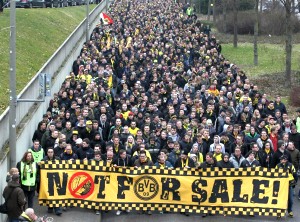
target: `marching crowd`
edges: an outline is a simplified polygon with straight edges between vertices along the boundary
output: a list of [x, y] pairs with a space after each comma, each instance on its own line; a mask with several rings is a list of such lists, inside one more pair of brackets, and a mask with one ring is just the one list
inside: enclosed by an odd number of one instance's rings
[[[208, 168], [212, 167], [227, 168], [254, 167], [260, 166], [268, 168], [284, 168], [289, 172], [290, 184], [288, 207], [288, 216], [293, 217], [292, 211], [294, 188], [297, 182], [300, 157], [300, 109], [295, 117], [287, 113], [286, 107], [281, 101], [280, 95], [267, 95], [261, 92], [237, 66], [231, 63], [221, 54], [222, 48], [215, 36], [210, 33], [210, 28], [199, 21], [189, 6], [169, 0], [135, 1], [115, 1], [107, 13], [115, 21], [110, 25], [104, 25], [104, 20], [94, 29], [89, 42], [84, 43], [81, 52], [58, 92], [50, 102], [48, 110], [39, 123], [32, 139], [33, 145], [18, 164], [15, 173], [11, 172], [9, 177], [13, 179], [11, 187], [16, 186], [13, 180], [20, 180], [29, 208], [33, 208], [33, 199], [39, 180], [38, 163], [42, 161], [65, 160], [97, 160], [114, 167], [133, 167], [152, 166], [166, 168]], [[61, 208], [49, 208], [49, 213], [54, 211], [59, 216], [62, 212]], [[8, 214], [13, 220], [20, 210], [14, 214]], [[3, 196], [8, 197], [9, 185]], [[121, 209], [115, 213], [121, 215]]]

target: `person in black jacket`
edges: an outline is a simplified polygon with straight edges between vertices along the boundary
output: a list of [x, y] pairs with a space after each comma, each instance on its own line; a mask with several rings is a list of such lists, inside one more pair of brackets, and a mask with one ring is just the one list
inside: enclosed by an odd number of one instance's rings
[[[59, 136], [59, 133], [57, 129], [54, 129], [51, 133], [51, 134], [46, 140], [44, 144], [42, 144], [43, 149], [44, 148], [51, 147], [55, 147], [55, 145], [57, 145], [58, 140], [57, 140]], [[45, 150], [45, 154], [47, 151], [48, 150]]]
[[255, 158], [258, 162], [259, 160], [260, 165], [263, 166], [264, 166], [264, 158], [263, 151], [259, 149], [258, 144], [254, 143], [251, 143], [250, 146], [251, 149], [245, 156], [246, 159], [251, 153], [255, 153]]
[[[65, 150], [66, 144], [67, 146], [66, 142], [61, 140], [59, 143], [59, 145], [54, 148], [54, 155], [58, 157], [60, 157], [60, 156]], [[50, 147], [52, 147], [51, 145]], [[48, 150], [48, 147], [47, 148]]]
[[175, 168], [194, 168], [195, 166], [195, 164], [193, 160], [192, 159], [188, 157], [189, 151], [187, 150], [182, 150], [181, 153], [180, 157], [176, 160], [174, 167]]
[[78, 158], [77, 154], [73, 152], [71, 144], [67, 144], [63, 153], [60, 154], [60, 159], [63, 160], [74, 160], [78, 159]]
[[46, 126], [47, 128], [46, 122], [40, 121], [42, 122], [39, 122], [37, 129], [36, 129], [32, 138], [32, 142], [35, 142], [33, 141], [38, 140], [41, 144], [43, 135], [46, 131]]
[[81, 131], [80, 138], [85, 139], [83, 138], [87, 138], [91, 141], [93, 141], [93, 140], [95, 136], [95, 132], [93, 128], [93, 124], [91, 120], [87, 120], [86, 123], [86, 127]]
[[233, 163], [229, 161], [230, 155], [228, 153], [224, 153], [226, 154], [223, 154], [222, 160], [217, 162], [216, 166], [220, 168], [220, 169], [229, 168], [234, 168], [233, 164], [231, 164]]
[[[112, 165], [117, 168], [124, 168], [128, 167], [133, 166], [133, 164], [131, 158], [126, 152], [124, 149], [120, 149], [122, 150], [119, 150], [117, 158], [116, 158], [112, 161]], [[120, 215], [122, 213], [122, 209], [119, 208], [116, 213], [116, 215]], [[126, 210], [127, 213], [131, 212], [129, 211], [131, 210]]]
[[[60, 160], [60, 158], [54, 155], [54, 151], [53, 147], [49, 147], [47, 150], [47, 154], [46, 155], [43, 159], [42, 161], [48, 162], [52, 162], [54, 163], [56, 161]], [[62, 208], [60, 207], [48, 207], [48, 213], [53, 213], [53, 208], [55, 213], [55, 214], [59, 216], [60, 215], [62, 214]]]
[[248, 157], [244, 160], [243, 161], [241, 164], [241, 167], [244, 168], [248, 167], [252, 167], [252, 168], [260, 166], [260, 162], [257, 160], [255, 158], [256, 153], [254, 152], [250, 152]]
[[132, 159], [130, 156], [131, 155], [126, 154], [126, 151], [124, 149], [120, 149], [117, 158], [114, 159], [112, 164], [113, 164], [114, 167], [129, 167], [133, 166]]
[[278, 148], [276, 152], [274, 153], [271, 166], [273, 168], [277, 167], [275, 166], [280, 163], [280, 157], [284, 155], [288, 157], [288, 162], [292, 163], [292, 159], [290, 153], [286, 150], [284, 142], [281, 140], [278, 141], [278, 146], [277, 146]]
[[[189, 151], [185, 149], [183, 150], [181, 150], [181, 154], [179, 158], [177, 159], [175, 163], [174, 168], [182, 168], [180, 169], [187, 168], [193, 168], [195, 167], [195, 163], [189, 156], [188, 158]], [[187, 216], [189, 216], [189, 212], [185, 211], [186, 212], [180, 212], [183, 213]]]
[[209, 168], [213, 168], [217, 166], [217, 162], [215, 158], [214, 159], [213, 154], [212, 152], [208, 152], [206, 155], [205, 160], [202, 164], [201, 162], [200, 168], [204, 169]]
[[[213, 168], [217, 167], [217, 162], [215, 158], [214, 159], [213, 154], [212, 152], [208, 152], [206, 155], [205, 161], [202, 164], [201, 162], [200, 168], [202, 169]], [[203, 212], [202, 217], [206, 217], [207, 215], [208, 214], [204, 213]]]
[[55, 162], [55, 160], [60, 160], [60, 158], [54, 155], [54, 148], [52, 147], [48, 147], [46, 156], [41, 160], [44, 161], [50, 161]]
[[300, 152], [300, 133], [296, 131], [298, 130], [297, 129], [295, 125], [292, 125], [291, 128], [291, 132], [289, 134], [289, 140], [293, 142], [294, 142], [295, 148], [299, 150]]
[[20, 186], [19, 179], [20, 178], [19, 174], [14, 174], [11, 176], [11, 180], [5, 188], [3, 192], [3, 196], [5, 200], [8, 210], [8, 215], [9, 221], [18, 221], [18, 217], [22, 214], [24, 206], [25, 206], [26, 202], [25, 194], [24, 193]]
[[79, 148], [76, 152], [76, 153], [78, 157], [78, 159], [83, 160], [89, 160], [94, 158], [94, 150], [89, 146], [90, 142], [89, 139], [85, 138], [82, 143], [82, 147]]

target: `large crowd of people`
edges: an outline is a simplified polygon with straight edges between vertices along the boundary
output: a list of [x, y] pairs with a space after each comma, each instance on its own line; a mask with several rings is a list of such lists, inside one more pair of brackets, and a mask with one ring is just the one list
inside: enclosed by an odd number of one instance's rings
[[[115, 1], [110, 7], [107, 13], [114, 21], [112, 25], [105, 25], [102, 20], [93, 31], [89, 42], [84, 43], [81, 52], [58, 92], [50, 102], [48, 110], [39, 123], [32, 139], [33, 145], [18, 165], [22, 187], [28, 199], [29, 207], [32, 207], [32, 193], [31, 182], [38, 179], [36, 162], [58, 160], [72, 160], [76, 159], [102, 161], [111, 166], [134, 167], [150, 166], [168, 168], [206, 168], [213, 167], [226, 168], [255, 167], [260, 166], [270, 168], [280, 167], [289, 170], [291, 185], [291, 194], [297, 181], [300, 157], [300, 109], [295, 118], [288, 114], [280, 95], [267, 95], [261, 92], [238, 66], [230, 62], [221, 54], [222, 48], [219, 42], [211, 32], [210, 28], [202, 23], [192, 11], [192, 7], [170, 0], [163, 0], [148, 1], [135, 0], [131, 1]], [[289, 195], [288, 215], [292, 217], [293, 196]], [[55, 209], [49, 208], [49, 212], [62, 213], [61, 208]], [[115, 214], [120, 215], [122, 208]]]

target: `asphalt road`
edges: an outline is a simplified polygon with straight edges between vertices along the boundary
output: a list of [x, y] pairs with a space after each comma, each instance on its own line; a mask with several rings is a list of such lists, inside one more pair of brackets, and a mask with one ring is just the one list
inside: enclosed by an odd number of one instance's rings
[[93, 210], [77, 208], [67, 208], [67, 210], [63, 212], [61, 216], [58, 216], [53, 213], [49, 214], [50, 213], [47, 213], [48, 208], [43, 206], [39, 206], [37, 203], [38, 201], [36, 196], [36, 201], [34, 207], [36, 215], [41, 216], [48, 215], [46, 216], [54, 218], [53, 222], [100, 222], [101, 220], [101, 215], [96, 215], [94, 211]]
[[300, 199], [299, 201], [296, 195], [294, 198], [294, 207], [293, 205], [294, 218], [284, 217], [278, 220], [274, 217], [267, 217], [257, 216], [253, 217], [247, 216], [208, 216], [204, 218], [198, 214], [190, 214], [190, 216], [186, 216], [178, 213], [174, 213], [160, 214], [159, 212], [155, 212], [151, 215], [139, 214], [135, 212], [129, 213], [123, 213], [119, 216], [116, 216], [116, 212], [102, 213], [102, 222], [115, 222], [113, 221], [122, 222], [155, 222], [159, 221], [166, 222], [188, 222], [203, 221], [214, 222], [218, 221], [227, 222], [239, 222], [244, 221], [242, 222], [258, 221], [262, 222], [267, 221], [279, 221], [300, 222]]
[[[112, 222], [116, 221], [121, 222], [155, 222], [159, 221], [166, 222], [186, 222], [205, 221], [214, 222], [218, 221], [227, 222], [239, 222], [244, 221], [242, 222], [258, 221], [262, 222], [267, 221], [287, 221], [294, 222], [299, 221], [300, 217], [300, 213], [296, 212], [294, 213], [298, 213], [294, 218], [288, 218], [286, 217], [279, 220], [273, 217], [253, 217], [237, 216], [233, 217], [213, 216], [209, 216], [205, 218], [202, 218], [201, 215], [193, 215], [187, 216], [189, 217], [179, 214], [164, 214], [154, 213], [154, 214], [150, 216], [146, 215], [130, 214], [125, 214], [118, 216], [117, 216], [113, 213], [103, 214], [102, 218], [102, 222]], [[299, 202], [298, 204], [298, 209], [299, 207]]]
[[[182, 215], [178, 213], [172, 213], [160, 214], [159, 212], [155, 212], [151, 215], [139, 214], [136, 212], [126, 213], [116, 216], [115, 211], [112, 211], [107, 213], [103, 212], [101, 216], [96, 215], [94, 211], [86, 209], [74, 208], [68, 208], [61, 216], [57, 216], [54, 214], [47, 214], [47, 207], [41, 207], [36, 204], [34, 208], [38, 216], [48, 215], [54, 218], [54, 222], [100, 222], [98, 221], [107, 222], [155, 222], [159, 221], [168, 222], [193, 222], [201, 220], [204, 221], [214, 222], [219, 220], [223, 222], [239, 222], [262, 221], [260, 222], [269, 221], [279, 221], [300, 222], [300, 199], [299, 201], [296, 195], [294, 198], [294, 205], [293, 210], [294, 214], [294, 218], [285, 217], [278, 220], [274, 217], [266, 217], [258, 216], [254, 217], [246, 216], [209, 216], [205, 218], [198, 214], [191, 214], [188, 216]], [[296, 194], [297, 192], [299, 188], [296, 188]]]

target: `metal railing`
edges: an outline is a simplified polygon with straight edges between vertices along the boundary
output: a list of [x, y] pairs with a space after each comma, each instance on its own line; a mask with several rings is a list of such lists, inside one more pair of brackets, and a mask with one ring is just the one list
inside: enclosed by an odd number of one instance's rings
[[[18, 96], [19, 99], [38, 99], [39, 93], [39, 73], [49, 73], [52, 77], [52, 83], [51, 92], [53, 93], [59, 91], [62, 83], [65, 79], [66, 75], [71, 71], [73, 62], [79, 54], [83, 44], [85, 41], [85, 34], [86, 28], [85, 23], [86, 19], [85, 18], [49, 59], [37, 73], [21, 92]], [[33, 133], [42, 117], [42, 115], [46, 112], [51, 98], [46, 97], [44, 102], [35, 104], [28, 102], [21, 102], [17, 104], [17, 116], [16, 120], [17, 132], [17, 136], [16, 140], [17, 146], [17, 156], [19, 161], [23, 154], [31, 144], [31, 140]], [[4, 176], [8, 172], [10, 165], [9, 150], [7, 144], [9, 136], [9, 109], [8, 107], [0, 117], [0, 130], [1, 134], [0, 139], [0, 149], [1, 153], [0, 158], [0, 169]], [[89, 35], [92, 33], [93, 29], [99, 21], [99, 15], [106, 7], [106, 1], [110, 2], [107, 0], [102, 2], [91, 11], [89, 18], [90, 24]], [[2, 192], [7, 182], [4, 179], [0, 181], [0, 189]], [[0, 213], [0, 221], [6, 221], [6, 215]], [[0, 201], [2, 204], [4, 201], [1, 194]]]

